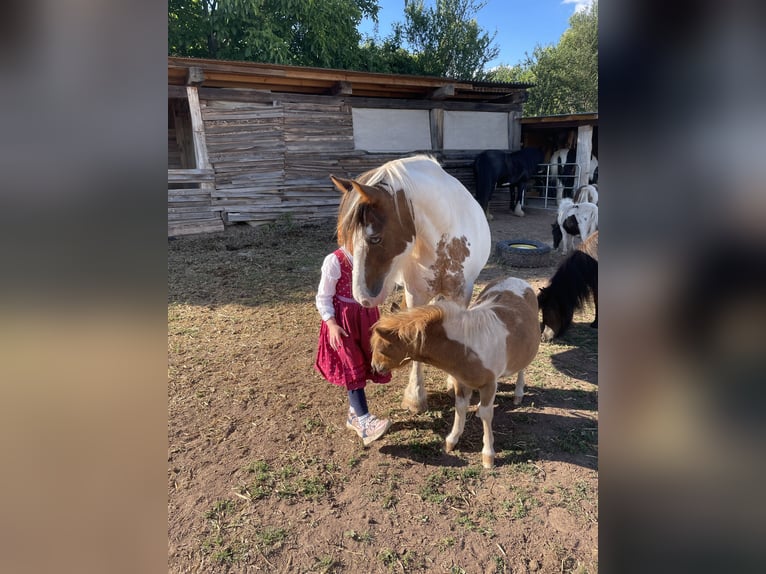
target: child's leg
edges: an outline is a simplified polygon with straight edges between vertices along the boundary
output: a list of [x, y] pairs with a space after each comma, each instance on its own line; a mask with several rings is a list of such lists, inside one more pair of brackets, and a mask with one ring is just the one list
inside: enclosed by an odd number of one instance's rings
[[357, 389], [348, 391], [349, 403], [355, 415], [359, 417], [362, 417], [368, 414], [368, 408], [364, 387]]

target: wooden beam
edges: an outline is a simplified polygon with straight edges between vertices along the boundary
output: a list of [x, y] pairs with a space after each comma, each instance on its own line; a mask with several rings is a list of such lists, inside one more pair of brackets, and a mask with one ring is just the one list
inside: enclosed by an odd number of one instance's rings
[[352, 83], [345, 81], [338, 81], [333, 85], [329, 91], [329, 94], [334, 96], [345, 95], [352, 95]]
[[186, 80], [186, 84], [192, 86], [198, 86], [202, 84], [205, 79], [205, 75], [203, 69], [197, 66], [193, 66], [188, 69]]
[[588, 183], [588, 174], [590, 166], [590, 162], [592, 149], [592, 139], [593, 127], [589, 125], [578, 126], [577, 136], [576, 161], [580, 169], [579, 185], [584, 185]]
[[455, 95], [455, 84], [448, 84], [431, 91], [427, 98], [433, 100], [441, 100]]
[[434, 108], [429, 111], [430, 127], [431, 145], [432, 149], [437, 150], [443, 149], [444, 129], [444, 109], [440, 108]]
[[508, 113], [508, 127], [509, 149], [512, 151], [516, 151], [520, 149], [521, 141], [521, 124], [520, 120], [521, 116], [521, 111], [513, 111]]
[[197, 87], [193, 86], [187, 86], [187, 95], [189, 106], [191, 119], [195, 159], [195, 168], [200, 169], [212, 169], [208, 156], [204, 127], [199, 100]]

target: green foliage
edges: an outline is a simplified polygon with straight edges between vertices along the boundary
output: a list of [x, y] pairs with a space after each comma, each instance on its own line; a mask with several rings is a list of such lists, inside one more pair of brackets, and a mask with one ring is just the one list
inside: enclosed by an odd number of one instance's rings
[[570, 27], [563, 33], [556, 46], [536, 46], [531, 56], [527, 55], [523, 62], [512, 67], [502, 66], [490, 72], [490, 80], [504, 82], [522, 82], [535, 84], [529, 91], [529, 99], [524, 105], [524, 115], [529, 116], [589, 112], [598, 110], [598, 2], [594, 2], [590, 10], [575, 13], [569, 20]]
[[205, 58], [255, 61], [281, 64], [357, 70], [386, 73], [443, 76], [464, 79], [481, 79], [485, 77], [484, 66], [497, 56], [499, 50], [493, 43], [494, 35], [490, 36], [480, 28], [474, 16], [487, 2], [480, 0], [436, 0], [434, 7], [426, 7], [424, 0], [415, 0], [405, 3], [405, 21], [394, 24], [392, 33], [385, 39], [362, 37], [357, 28], [365, 16], [377, 22], [378, 0], [168, 0], [168, 51], [170, 55]]
[[486, 5], [486, 1], [476, 0], [436, 0], [435, 7], [426, 8], [424, 0], [411, 0], [405, 4], [405, 24], [398, 23], [394, 25], [394, 37], [405, 39], [414, 52], [417, 65], [423, 75], [440, 76], [462, 79], [483, 79], [486, 75], [483, 70], [487, 63], [497, 57], [500, 48], [493, 44], [495, 34], [490, 36], [480, 28], [474, 16]]
[[377, 21], [378, 0], [168, 0], [168, 50], [170, 55], [208, 58], [257, 61], [291, 65], [346, 68], [358, 67], [359, 62], [359, 44], [361, 37], [357, 29], [363, 17], [369, 17]]

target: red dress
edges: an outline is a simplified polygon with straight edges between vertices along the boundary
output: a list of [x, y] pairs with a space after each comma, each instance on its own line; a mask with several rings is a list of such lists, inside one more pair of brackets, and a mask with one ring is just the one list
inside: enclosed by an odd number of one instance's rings
[[314, 367], [324, 378], [334, 385], [343, 386], [348, 390], [364, 389], [368, 379], [380, 384], [388, 383], [391, 379], [391, 373], [382, 374], [373, 372], [371, 365], [372, 354], [370, 345], [371, 329], [374, 323], [378, 320], [380, 315], [377, 307], [365, 308], [353, 299], [352, 290], [352, 266], [339, 248], [334, 254], [340, 262], [341, 274], [336, 285], [333, 301], [336, 322], [346, 331], [349, 337], [341, 337], [342, 344], [337, 351], [330, 346], [329, 329], [323, 320], [321, 325], [316, 358]]

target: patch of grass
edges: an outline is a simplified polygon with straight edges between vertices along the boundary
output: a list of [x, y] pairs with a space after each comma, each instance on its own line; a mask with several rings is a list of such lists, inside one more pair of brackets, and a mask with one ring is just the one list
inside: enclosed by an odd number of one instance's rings
[[454, 546], [456, 542], [456, 538], [449, 536], [451, 537], [446, 537], [442, 539], [437, 542], [437, 547], [442, 550], [445, 550]]
[[481, 524], [468, 515], [466, 514], [462, 514], [456, 519], [456, 523], [468, 531], [477, 532], [488, 537], [494, 537], [494, 532], [492, 528]]
[[319, 572], [325, 574], [335, 571], [336, 568], [341, 566], [341, 563], [334, 558], [334, 557], [330, 555], [326, 555], [317, 558], [311, 568], [311, 572]]
[[311, 432], [318, 428], [322, 427], [322, 422], [317, 419], [309, 418], [304, 421], [304, 426], [307, 432]]
[[520, 488], [512, 487], [511, 491], [514, 495], [513, 500], [505, 500], [502, 506], [512, 519], [518, 520], [526, 517], [532, 509], [541, 506], [541, 502], [524, 489]]
[[280, 546], [287, 536], [287, 530], [283, 528], [268, 526], [258, 530], [256, 538], [258, 544], [265, 550], [273, 550], [275, 547]]
[[214, 521], [220, 521], [234, 510], [234, 503], [230, 500], [227, 499], [216, 501], [210, 509], [205, 514], [205, 518]]
[[440, 456], [442, 451], [442, 439], [434, 437], [435, 438], [410, 441], [407, 445], [416, 460], [424, 461], [434, 457]]
[[[572, 515], [581, 517], [584, 516], [589, 520], [595, 523], [597, 522], [598, 503], [598, 498], [597, 494], [587, 481], [576, 481], [572, 488], [568, 488], [560, 485], [556, 485], [560, 498], [557, 505], [567, 509]], [[586, 510], [583, 503], [587, 501], [592, 505], [593, 510]]]
[[559, 436], [555, 439], [555, 443], [558, 448], [563, 451], [570, 454], [593, 454], [597, 449], [598, 439], [597, 428], [578, 428], [569, 430], [564, 434]]
[[467, 572], [464, 568], [457, 565], [452, 565], [450, 568], [450, 574], [467, 574]]
[[374, 537], [371, 532], [359, 533], [353, 530], [348, 531], [344, 532], [344, 536], [356, 542], [359, 542], [367, 544], [372, 544]]
[[378, 554], [378, 558], [383, 564], [386, 567], [390, 570], [396, 566], [397, 558], [396, 552], [392, 549], [388, 548], [383, 548]]

